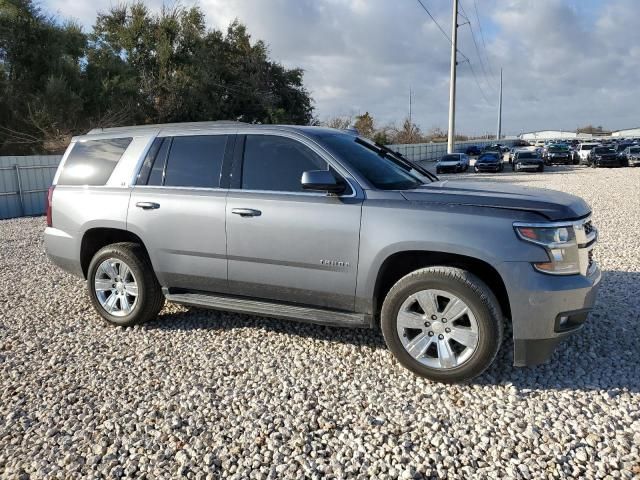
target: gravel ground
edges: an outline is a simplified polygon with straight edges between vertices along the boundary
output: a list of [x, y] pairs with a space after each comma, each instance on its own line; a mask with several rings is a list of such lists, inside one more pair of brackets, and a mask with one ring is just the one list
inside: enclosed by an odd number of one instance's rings
[[[605, 274], [595, 313], [583, 331], [563, 344], [548, 365], [526, 369], [512, 368], [510, 347], [506, 342], [492, 369], [469, 385], [446, 386], [417, 378], [396, 364], [378, 332], [331, 328], [167, 305], [157, 322], [129, 329], [110, 327], [95, 314], [86, 298], [83, 282], [56, 269], [45, 258], [42, 239], [43, 218], [0, 221], [0, 478], [116, 478], [120, 477], [255, 478], [635, 478], [640, 477], [640, 215], [640, 169], [593, 170], [585, 168], [555, 168], [542, 174], [488, 175], [501, 181], [557, 189], [581, 195], [593, 205], [595, 221], [602, 234], [596, 254]], [[462, 175], [472, 182], [486, 175]]]

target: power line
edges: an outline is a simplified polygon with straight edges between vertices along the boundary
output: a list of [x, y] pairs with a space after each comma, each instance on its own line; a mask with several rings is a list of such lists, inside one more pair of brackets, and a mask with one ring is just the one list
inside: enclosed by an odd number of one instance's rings
[[463, 11], [465, 17], [468, 21], [467, 23], [470, 29], [472, 38], [478, 58], [480, 62], [481, 68], [486, 82], [490, 89], [494, 90], [494, 88], [489, 81], [488, 78], [487, 72], [485, 68], [483, 59], [479, 49], [472, 23], [471, 22], [465, 12], [462, 3], [460, 3], [461, 10]]
[[[491, 103], [488, 98], [483, 89], [479, 81], [476, 73], [474, 69], [470, 60], [463, 52], [456, 48], [456, 52], [463, 58], [463, 61], [468, 63], [472, 73], [475, 81], [482, 95], [487, 103], [489, 104]], [[444, 30], [422, 1], [423, 0], [417, 0], [418, 3], [431, 19], [443, 35], [446, 38], [450, 45], [453, 45], [451, 38]], [[464, 17], [465, 16], [469, 20], [465, 13]]]
[[485, 39], [479, 14], [477, 4], [477, 0], [474, 0], [474, 5], [475, 13], [478, 25], [483, 46], [484, 47], [487, 64], [492, 76], [495, 78], [496, 76], [491, 65], [488, 54], [488, 48], [487, 50]]

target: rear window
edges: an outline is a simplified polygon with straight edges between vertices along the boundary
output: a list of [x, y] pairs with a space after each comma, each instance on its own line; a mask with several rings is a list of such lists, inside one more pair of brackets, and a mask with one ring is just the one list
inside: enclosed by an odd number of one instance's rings
[[523, 159], [527, 159], [538, 158], [537, 154], [536, 154], [533, 152], [522, 152], [518, 154], [518, 158]]
[[133, 138], [117, 138], [113, 139], [105, 139], [76, 142], [68, 156], [58, 180], [58, 185], [77, 185], [100, 186], [105, 185], [123, 154], [131, 142]]
[[594, 145], [582, 145], [581, 148], [581, 150], [591, 150], [596, 146]]

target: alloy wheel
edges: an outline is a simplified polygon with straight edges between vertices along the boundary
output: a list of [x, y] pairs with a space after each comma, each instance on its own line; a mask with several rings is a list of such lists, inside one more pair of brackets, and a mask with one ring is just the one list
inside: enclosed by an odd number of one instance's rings
[[402, 304], [397, 315], [397, 333], [405, 349], [415, 360], [428, 367], [441, 370], [456, 368], [463, 364], [472, 356], [478, 345], [479, 337], [477, 320], [469, 307], [461, 298], [447, 291], [432, 289], [417, 292], [409, 296]]
[[108, 258], [101, 263], [96, 270], [94, 281], [94, 287], [97, 298], [102, 308], [109, 314], [118, 317], [122, 317], [131, 313], [137, 305], [138, 297], [138, 285], [135, 277], [129, 266], [125, 262], [120, 259], [114, 258]]

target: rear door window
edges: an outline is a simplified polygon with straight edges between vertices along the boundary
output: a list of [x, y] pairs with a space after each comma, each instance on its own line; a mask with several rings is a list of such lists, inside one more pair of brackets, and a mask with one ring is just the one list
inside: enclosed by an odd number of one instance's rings
[[218, 188], [220, 183], [220, 173], [223, 162], [228, 135], [200, 135], [198, 136], [177, 136], [173, 138], [166, 163], [164, 178], [164, 186], [170, 186], [205, 188]]
[[57, 183], [61, 185], [77, 185], [102, 186], [106, 184], [118, 162], [131, 142], [133, 138], [114, 138], [108, 139], [81, 141], [75, 143], [66, 160]]

